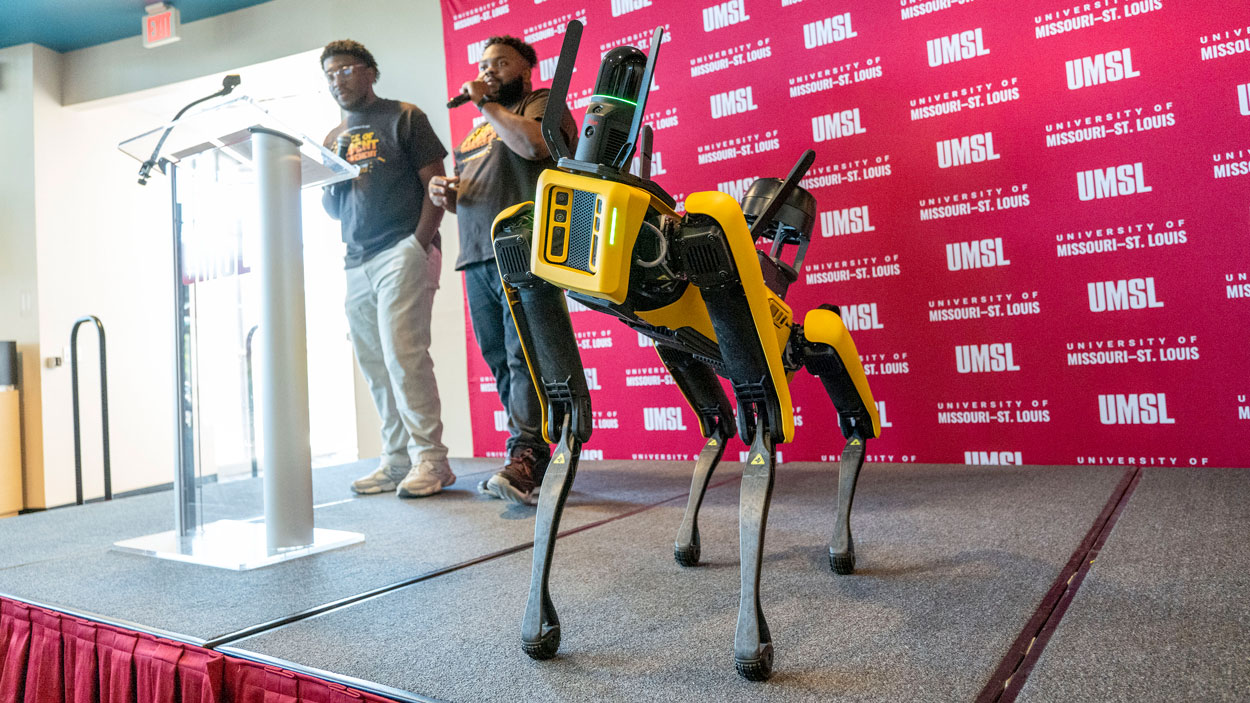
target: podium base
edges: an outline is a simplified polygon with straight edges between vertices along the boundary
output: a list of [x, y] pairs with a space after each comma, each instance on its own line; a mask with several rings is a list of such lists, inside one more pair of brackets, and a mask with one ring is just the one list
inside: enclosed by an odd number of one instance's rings
[[363, 542], [365, 538], [362, 533], [315, 528], [311, 544], [270, 551], [266, 545], [266, 525], [262, 522], [246, 522], [234, 520], [220, 520], [204, 526], [190, 535], [180, 537], [174, 530], [116, 542], [113, 546], [114, 550], [158, 558], [238, 571], [245, 571]]

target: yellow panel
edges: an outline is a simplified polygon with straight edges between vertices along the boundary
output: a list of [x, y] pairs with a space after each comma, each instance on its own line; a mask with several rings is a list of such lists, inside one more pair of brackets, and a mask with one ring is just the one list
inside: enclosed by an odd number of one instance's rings
[[699, 289], [693, 285], [689, 285], [679, 300], [667, 306], [655, 310], [635, 312], [638, 317], [651, 325], [675, 330], [685, 327], [692, 328], [714, 343], [716, 342], [715, 332]]
[[871, 417], [873, 425], [873, 437], [880, 437], [880, 423], [877, 409], [855, 345], [851, 336], [840, 316], [831, 310], [815, 309], [808, 312], [804, 319], [804, 331], [807, 341], [826, 344], [834, 348], [842, 361], [859, 395]]
[[774, 386], [778, 395], [778, 401], [782, 415], [784, 442], [792, 441], [794, 434], [793, 409], [785, 370], [781, 360], [781, 349], [784, 344], [773, 321], [769, 304], [769, 297], [777, 298], [765, 285], [752, 239], [738, 203], [729, 195], [714, 191], [692, 193], [685, 201], [687, 214], [705, 214], [716, 220], [724, 232], [737, 268]]
[[[554, 170], [546, 170], [540, 176], [536, 200], [534, 240], [531, 250], [531, 268], [534, 274], [562, 288], [617, 303], [623, 303], [627, 295], [633, 248], [649, 207], [669, 216], [676, 216], [673, 211], [645, 190], [617, 182]], [[592, 236], [591, 273], [550, 260], [545, 254], [549, 251], [547, 227], [554, 225], [550, 194], [558, 189], [595, 193], [602, 204], [601, 229]]]

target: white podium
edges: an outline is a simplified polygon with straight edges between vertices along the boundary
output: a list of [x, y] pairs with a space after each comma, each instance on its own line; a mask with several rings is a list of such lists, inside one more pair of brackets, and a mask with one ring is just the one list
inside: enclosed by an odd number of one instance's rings
[[[148, 131], [118, 145], [121, 150], [143, 163], [158, 149], [161, 171], [169, 175], [175, 197], [174, 250], [175, 262], [176, 414], [175, 530], [115, 543], [114, 549], [156, 557], [237, 570], [251, 569], [360, 542], [365, 538], [360, 533], [314, 528], [313, 514], [301, 209], [301, 190], [355, 178], [359, 170], [314, 141], [284, 126], [251, 97], [238, 97]], [[195, 384], [190, 382], [186, 302], [187, 282], [199, 274], [184, 272], [177, 188], [180, 169], [201, 178], [254, 182], [259, 230], [259, 266], [255, 269], [260, 279], [258, 424], [263, 428], [259, 466], [263, 470], [264, 522], [224, 520], [203, 524], [193, 435]]]

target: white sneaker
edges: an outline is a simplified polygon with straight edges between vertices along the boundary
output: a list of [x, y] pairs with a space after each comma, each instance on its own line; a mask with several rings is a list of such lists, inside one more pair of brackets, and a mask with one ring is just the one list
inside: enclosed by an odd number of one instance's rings
[[400, 498], [429, 496], [440, 492], [446, 487], [452, 485], [457, 479], [446, 459], [441, 460], [423, 460], [415, 467], [399, 482], [397, 494]]
[[378, 468], [369, 474], [352, 482], [351, 489], [356, 494], [373, 494], [394, 491], [401, 481], [409, 471], [410, 467], [406, 466], [395, 467], [383, 462]]

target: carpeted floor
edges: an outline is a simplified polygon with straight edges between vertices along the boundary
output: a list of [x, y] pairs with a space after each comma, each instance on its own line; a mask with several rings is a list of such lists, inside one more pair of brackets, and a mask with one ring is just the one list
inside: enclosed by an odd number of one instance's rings
[[[394, 494], [354, 497], [347, 488], [350, 482], [377, 462], [316, 470], [314, 502], [328, 504], [314, 512], [317, 527], [364, 532], [365, 543], [251, 571], [235, 572], [111, 551], [112, 542], [172, 529], [174, 497], [168, 492], [79, 507], [60, 509], [0, 522], [0, 544], [10, 545], [0, 569], [0, 593], [97, 616], [144, 625], [194, 641], [208, 641], [260, 623], [274, 620], [532, 541], [534, 508], [513, 506], [476, 495], [475, 487], [498, 463], [491, 460], [457, 460], [452, 465], [459, 478], [452, 488], [427, 499], [399, 500]], [[622, 462], [586, 462], [570, 500], [565, 526], [570, 528], [604, 519], [685, 493], [690, 483], [686, 468], [675, 464], [635, 465]], [[207, 515], [243, 519], [261, 514], [259, 479], [204, 487]]]
[[678, 501], [562, 539], [557, 546], [551, 591], [562, 622], [563, 645], [555, 661], [534, 663], [520, 651], [518, 630], [530, 571], [531, 552], [514, 554], [235, 643], [235, 648], [347, 674], [438, 699], [455, 701], [818, 700], [970, 701], [975, 697], [1122, 477], [1119, 469], [1042, 469], [869, 465], [860, 481], [854, 523], [859, 561], [858, 574], [838, 578], [829, 571], [826, 549], [832, 525], [835, 471], [827, 465], [794, 464], [781, 467], [768, 526], [762, 600], [776, 647], [775, 677], [764, 685], [748, 683], [734, 673], [732, 647], [738, 599], [737, 481], [710, 490], [702, 520], [704, 566], [685, 570], [672, 560], [672, 537], [685, 506]]
[[1250, 470], [1146, 468], [1124, 512], [1017, 699], [1029, 703], [1070, 700], [1134, 703], [1140, 701], [1250, 701], [1250, 548]]
[[[495, 465], [494, 460], [453, 460], [459, 480], [448, 492], [423, 500], [351, 496], [347, 483], [373, 466], [373, 460], [313, 472], [317, 527], [364, 532], [364, 544], [241, 573], [109, 551], [112, 542], [171, 529], [173, 496], [166, 492], [0, 520], [0, 594], [214, 645], [224, 652], [315, 673], [401, 698], [459, 701], [973, 701], [988, 682], [1127, 475], [1122, 467], [1020, 467], [869, 464], [862, 474], [853, 523], [859, 561], [854, 576], [836, 577], [826, 563], [837, 479], [835, 465], [794, 463], [780, 466], [765, 545], [762, 602], [776, 647], [775, 676], [766, 683], [748, 683], [734, 673], [732, 646], [738, 599], [737, 512], [740, 464], [727, 462], [716, 475], [702, 514], [703, 564], [688, 569], [674, 563], [671, 546], [685, 503], [690, 463], [583, 462], [557, 541], [551, 591], [564, 629], [560, 654], [550, 662], [532, 662], [519, 649], [519, 626], [531, 568], [534, 510], [481, 498], [472, 489]], [[1243, 547], [1250, 524], [1250, 470], [1145, 469], [1065, 612], [1018, 695], [1021, 701], [1250, 701], [1250, 553]], [[203, 487], [206, 520], [256, 518], [262, 513], [259, 479]]]

